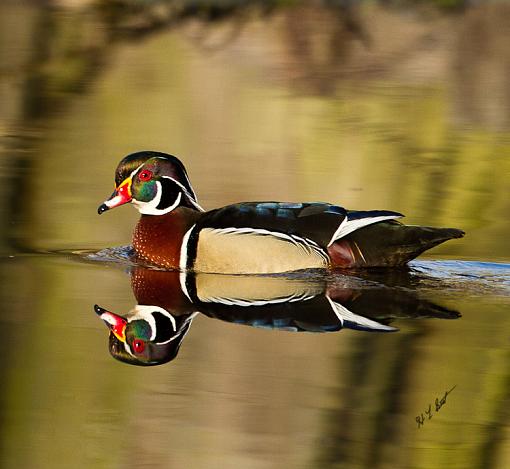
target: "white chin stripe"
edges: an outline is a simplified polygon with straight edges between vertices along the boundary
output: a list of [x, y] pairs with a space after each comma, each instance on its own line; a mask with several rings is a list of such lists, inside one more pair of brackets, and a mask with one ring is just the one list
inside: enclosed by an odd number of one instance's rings
[[363, 227], [376, 223], [387, 220], [391, 220], [403, 217], [400, 215], [388, 215], [371, 217], [363, 218], [359, 219], [349, 220], [347, 215], [341, 223], [337, 229], [329, 242], [328, 247], [332, 245], [336, 241], [357, 230]]
[[162, 197], [162, 186], [160, 182], [156, 181], [157, 190], [157, 194], [151, 201], [147, 202], [142, 202], [137, 200], [133, 198], [132, 202], [141, 214], [154, 215], [163, 215], [170, 212], [179, 206], [182, 196], [182, 192], [179, 192], [175, 201], [172, 205], [164, 209], [157, 209]]
[[127, 318], [128, 322], [133, 322], [131, 321], [142, 319], [149, 323], [151, 328], [151, 335], [150, 340], [152, 341], [155, 339], [157, 330], [156, 323], [153, 315], [151, 314], [154, 312], [158, 312], [163, 315], [169, 319], [173, 327], [174, 331], [176, 331], [176, 323], [175, 319], [169, 312], [162, 308], [158, 306], [146, 305], [136, 305], [134, 309], [130, 312], [130, 316]]

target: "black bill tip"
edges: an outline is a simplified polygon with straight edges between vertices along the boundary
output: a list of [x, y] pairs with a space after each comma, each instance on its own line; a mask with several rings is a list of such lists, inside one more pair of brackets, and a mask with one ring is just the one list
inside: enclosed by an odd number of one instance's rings
[[97, 213], [100, 215], [106, 211], [109, 210], [109, 207], [104, 203], [98, 207]]

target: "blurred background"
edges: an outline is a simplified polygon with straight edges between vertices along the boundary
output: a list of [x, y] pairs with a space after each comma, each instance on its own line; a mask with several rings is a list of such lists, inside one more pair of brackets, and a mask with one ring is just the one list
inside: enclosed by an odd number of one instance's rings
[[[501, 468], [510, 466], [510, 350], [509, 346], [510, 178], [510, 2], [476, 0], [335, 0], [192, 0], [1, 0], [0, 9], [0, 282], [3, 385], [0, 394], [0, 466], [31, 468], [80, 467], [301, 468]], [[81, 263], [65, 256], [43, 255], [44, 251], [97, 249], [129, 243], [138, 214], [128, 207], [97, 217], [96, 208], [112, 192], [114, 168], [125, 154], [145, 149], [169, 152], [182, 158], [202, 206], [207, 209], [242, 200], [326, 201], [357, 209], [388, 209], [406, 213], [408, 223], [463, 228], [467, 238], [448, 243], [427, 254], [428, 259], [463, 261], [465, 275], [482, 262], [490, 262], [468, 289], [427, 289], [420, 293], [463, 314], [457, 321], [400, 321], [400, 333], [381, 335], [348, 331], [323, 336], [254, 330], [203, 318], [195, 324], [176, 362], [144, 370], [114, 362], [107, 353], [106, 330], [91, 310], [94, 303], [122, 313], [135, 304], [127, 273], [116, 266]], [[445, 406], [419, 429], [414, 418], [456, 384]]]

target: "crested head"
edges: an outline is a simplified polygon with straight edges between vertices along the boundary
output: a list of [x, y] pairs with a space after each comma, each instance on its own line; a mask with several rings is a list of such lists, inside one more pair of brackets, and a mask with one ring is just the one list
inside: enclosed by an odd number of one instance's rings
[[172, 155], [153, 151], [143, 151], [128, 155], [121, 160], [115, 172], [115, 191], [110, 198], [99, 207], [98, 212], [102, 213], [107, 210], [131, 202], [142, 214], [153, 215], [163, 215], [170, 212], [180, 206], [202, 211], [190, 182], [183, 164], [179, 159]]

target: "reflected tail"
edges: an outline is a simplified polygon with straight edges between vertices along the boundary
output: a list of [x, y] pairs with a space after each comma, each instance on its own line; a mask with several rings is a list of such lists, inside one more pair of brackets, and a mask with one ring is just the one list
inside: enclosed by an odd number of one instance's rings
[[366, 331], [391, 332], [398, 331], [398, 329], [391, 326], [385, 325], [365, 317], [356, 314], [349, 310], [341, 304], [334, 301], [327, 295], [326, 296], [332, 308], [342, 325], [342, 327]]

